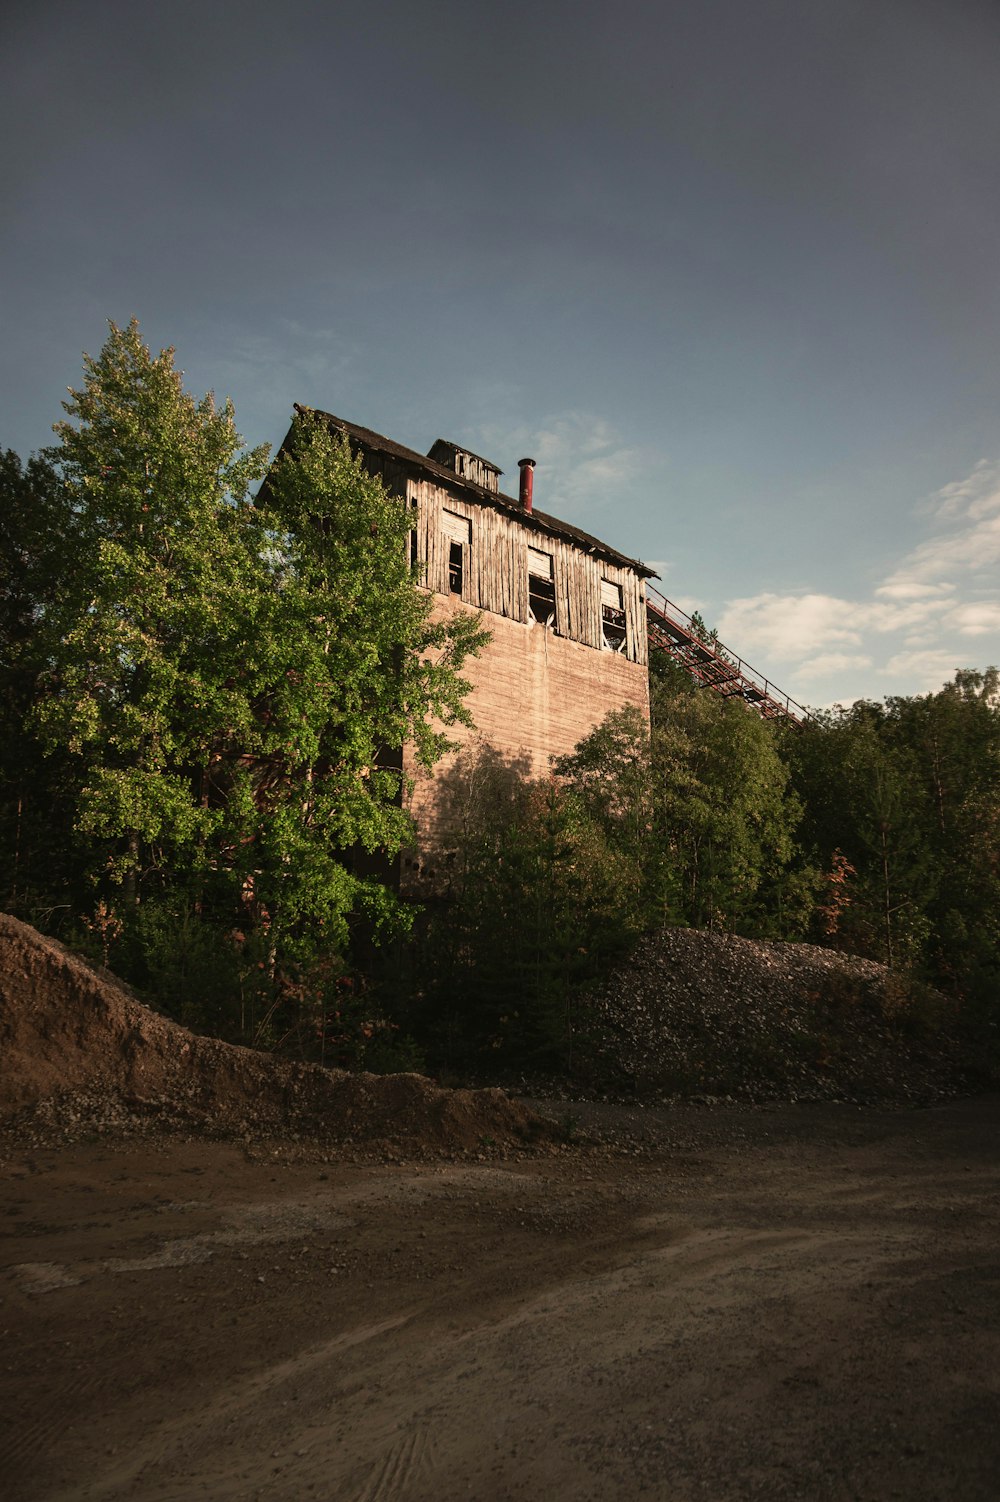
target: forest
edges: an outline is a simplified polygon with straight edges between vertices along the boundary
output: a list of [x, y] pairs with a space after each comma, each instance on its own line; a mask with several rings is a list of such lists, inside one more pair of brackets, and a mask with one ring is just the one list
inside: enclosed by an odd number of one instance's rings
[[134, 323], [111, 331], [55, 425], [56, 443], [35, 457], [0, 456], [0, 905], [127, 979], [144, 999], [186, 1024], [231, 1040], [355, 1068], [568, 1068], [585, 1022], [585, 989], [647, 931], [667, 925], [827, 945], [884, 962], [913, 989], [932, 988], [950, 999], [957, 1025], [995, 1058], [1000, 1005], [1000, 679], [996, 667], [960, 669], [938, 692], [819, 711], [803, 723], [769, 721], [696, 685], [665, 657], [651, 654], [651, 724], [635, 711], [613, 713], [540, 781], [473, 740], [445, 776], [456, 829], [448, 891], [421, 905], [403, 900], [387, 878], [394, 857], [414, 844], [394, 748], [411, 741], [429, 768], [449, 749], [449, 728], [469, 724], [462, 667], [490, 638], [476, 616], [436, 624], [409, 560], [406, 513], [326, 430], [300, 418], [293, 446], [269, 469], [266, 449], [244, 447], [231, 407], [188, 395], [169, 349], [153, 355]]

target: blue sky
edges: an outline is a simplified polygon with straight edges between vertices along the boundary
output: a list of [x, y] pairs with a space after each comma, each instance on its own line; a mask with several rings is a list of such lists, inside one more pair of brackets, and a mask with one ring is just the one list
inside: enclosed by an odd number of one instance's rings
[[726, 642], [805, 704], [935, 690], [958, 667], [1000, 662], [1000, 17], [993, 0], [704, 0], [688, 3], [370, 4], [101, 3], [7, 0], [0, 53], [0, 140], [6, 192], [0, 231], [0, 443], [25, 455], [48, 442], [62, 397], [114, 321], [136, 315], [151, 345], [174, 345], [190, 388], [232, 396], [247, 441], [280, 441], [295, 401], [326, 408], [423, 451], [441, 435], [496, 461], [515, 490], [517, 457], [536, 456], [536, 503], [659, 568], [664, 593], [717, 626]]

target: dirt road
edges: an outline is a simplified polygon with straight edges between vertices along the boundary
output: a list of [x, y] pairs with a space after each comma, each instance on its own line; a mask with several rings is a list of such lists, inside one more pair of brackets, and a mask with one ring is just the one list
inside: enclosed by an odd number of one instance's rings
[[20, 1150], [6, 1142], [0, 1222], [0, 1490], [9, 1502], [126, 1498], [149, 1502], [252, 1498], [360, 1502], [540, 1499], [902, 1498], [993, 1501], [1000, 1490], [1000, 1101], [980, 1100], [898, 1115], [840, 1107], [650, 1111], [571, 1107], [576, 1115], [634, 1138], [613, 1152], [576, 1149], [503, 1161], [348, 1165], [302, 1152], [177, 1141]]

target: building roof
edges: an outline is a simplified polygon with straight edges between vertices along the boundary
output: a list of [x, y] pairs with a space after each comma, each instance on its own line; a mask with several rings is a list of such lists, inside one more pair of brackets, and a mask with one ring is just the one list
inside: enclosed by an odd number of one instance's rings
[[458, 454], [463, 454], [481, 464], [486, 468], [493, 471], [500, 476], [503, 472], [499, 466], [454, 441], [438, 438], [428, 452], [428, 457], [434, 458], [436, 451], [444, 451], [452, 457]]
[[[326, 412], [295, 403], [294, 408], [297, 414], [315, 417], [346, 436], [361, 448], [385, 454], [400, 460], [415, 470], [472, 502], [507, 512], [532, 530], [566, 540], [619, 566], [633, 570], [643, 578], [658, 577], [657, 573], [638, 560], [629, 557], [582, 530], [536, 509], [526, 513], [517, 500], [498, 492], [491, 491], [462, 476], [426, 455], [421, 454], [375, 432]], [[495, 468], [490, 461], [481, 461]]]

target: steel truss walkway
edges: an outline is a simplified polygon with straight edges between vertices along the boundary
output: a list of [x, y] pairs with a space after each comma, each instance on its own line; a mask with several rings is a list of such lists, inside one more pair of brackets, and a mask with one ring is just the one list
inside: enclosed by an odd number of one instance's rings
[[799, 724], [808, 717], [808, 711], [781, 691], [718, 641], [707, 641], [699, 634], [691, 618], [651, 586], [646, 580], [646, 599], [649, 645], [651, 650], [661, 650], [686, 670], [699, 685], [710, 688], [724, 697], [740, 698], [766, 719], [789, 719]]

